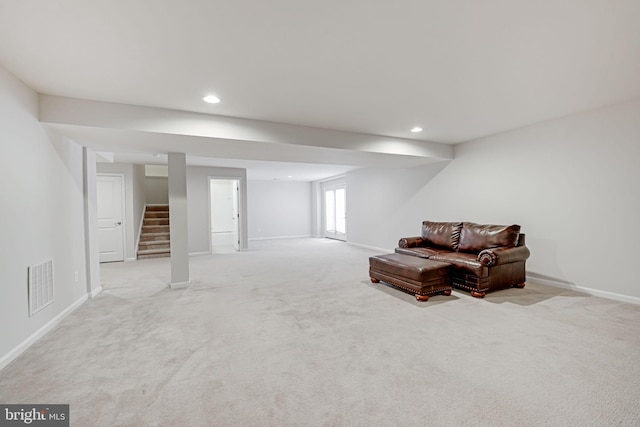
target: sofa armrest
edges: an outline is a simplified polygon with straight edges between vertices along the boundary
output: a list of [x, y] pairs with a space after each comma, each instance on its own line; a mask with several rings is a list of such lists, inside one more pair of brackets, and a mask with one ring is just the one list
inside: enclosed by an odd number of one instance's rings
[[406, 248], [419, 247], [424, 245], [425, 241], [422, 237], [404, 237], [406, 238], [401, 238], [398, 243], [399, 248]]
[[530, 257], [530, 250], [525, 246], [519, 246], [511, 248], [502, 247], [482, 250], [478, 255], [477, 261], [489, 267], [521, 261], [524, 261]]

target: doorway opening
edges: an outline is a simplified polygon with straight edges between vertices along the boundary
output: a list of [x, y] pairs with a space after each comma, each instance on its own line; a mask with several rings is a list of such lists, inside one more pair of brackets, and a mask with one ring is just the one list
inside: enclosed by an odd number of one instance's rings
[[324, 237], [346, 241], [346, 183], [337, 183], [323, 186], [324, 196]]
[[224, 253], [240, 251], [239, 212], [239, 193], [240, 183], [238, 179], [218, 178], [210, 177], [209, 181], [210, 243], [210, 249], [211, 253]]

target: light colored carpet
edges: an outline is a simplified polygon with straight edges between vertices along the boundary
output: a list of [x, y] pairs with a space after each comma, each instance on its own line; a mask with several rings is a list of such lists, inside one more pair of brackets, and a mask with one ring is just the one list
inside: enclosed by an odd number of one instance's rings
[[322, 238], [251, 242], [250, 252], [191, 257], [191, 287], [184, 290], [168, 290], [169, 258], [102, 265], [103, 293], [78, 309], [56, 328], [0, 373], [0, 403], [70, 403], [72, 426], [589, 426], [640, 426], [640, 307], [532, 283], [525, 288], [496, 292], [481, 300], [459, 291], [418, 303], [412, 296], [368, 280], [368, 258], [374, 251]]

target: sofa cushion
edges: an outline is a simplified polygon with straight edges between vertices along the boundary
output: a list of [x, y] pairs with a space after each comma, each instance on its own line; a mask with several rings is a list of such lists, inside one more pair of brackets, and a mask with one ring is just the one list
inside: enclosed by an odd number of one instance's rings
[[416, 247], [406, 248], [398, 247], [394, 249], [396, 253], [415, 256], [423, 258], [429, 258], [434, 255], [444, 252], [451, 252], [450, 250], [446, 249], [430, 247]]
[[454, 269], [463, 271], [468, 274], [472, 274], [480, 278], [485, 278], [489, 276], [489, 268], [477, 260], [477, 256], [469, 253], [455, 252], [442, 252], [429, 257], [430, 260], [445, 262], [453, 265]]
[[464, 222], [462, 227], [458, 249], [459, 251], [477, 253], [485, 249], [500, 247], [515, 247], [517, 243], [520, 229], [520, 225], [484, 225], [468, 222]]
[[462, 222], [440, 222], [424, 221], [422, 225], [422, 237], [431, 245], [445, 248], [456, 251], [458, 247], [460, 236], [460, 231], [462, 227]]

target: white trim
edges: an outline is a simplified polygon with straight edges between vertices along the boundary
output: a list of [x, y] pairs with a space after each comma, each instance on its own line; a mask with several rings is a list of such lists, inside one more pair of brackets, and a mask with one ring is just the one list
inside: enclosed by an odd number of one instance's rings
[[294, 235], [290, 236], [279, 236], [263, 237], [259, 237], [249, 238], [249, 241], [271, 240], [284, 239], [305, 238], [315, 237], [316, 236], [306, 235]]
[[102, 286], [99, 286], [99, 287], [95, 289], [90, 292], [89, 297], [90, 298], [92, 299], [97, 297], [103, 290]]
[[211, 255], [211, 252], [207, 251], [202, 251], [204, 252], [192, 252], [188, 253], [188, 256], [198, 256], [207, 255]]
[[190, 279], [189, 281], [183, 282], [172, 283], [169, 285], [170, 289], [183, 289], [189, 287], [190, 283]]
[[79, 299], [51, 320], [8, 353], [0, 358], [0, 370], [2, 370], [18, 357], [32, 345], [55, 327], [66, 317], [88, 299], [87, 295], [85, 295]]
[[348, 244], [360, 247], [378, 252], [387, 253], [394, 253], [395, 249], [388, 249], [377, 247], [367, 245], [358, 243], [351, 242], [347, 242]]
[[529, 278], [533, 282], [545, 285], [581, 292], [594, 296], [600, 297], [633, 304], [640, 305], [640, 298], [591, 288], [580, 286], [573, 283], [530, 272], [526, 273], [527, 281]]
[[143, 225], [146, 213], [147, 206], [146, 203], [142, 212], [142, 217], [139, 224], [139, 228], [137, 234], [137, 236], [134, 248], [135, 252], [135, 256], [134, 260], [137, 260], [137, 253], [139, 246], [142, 230]]

